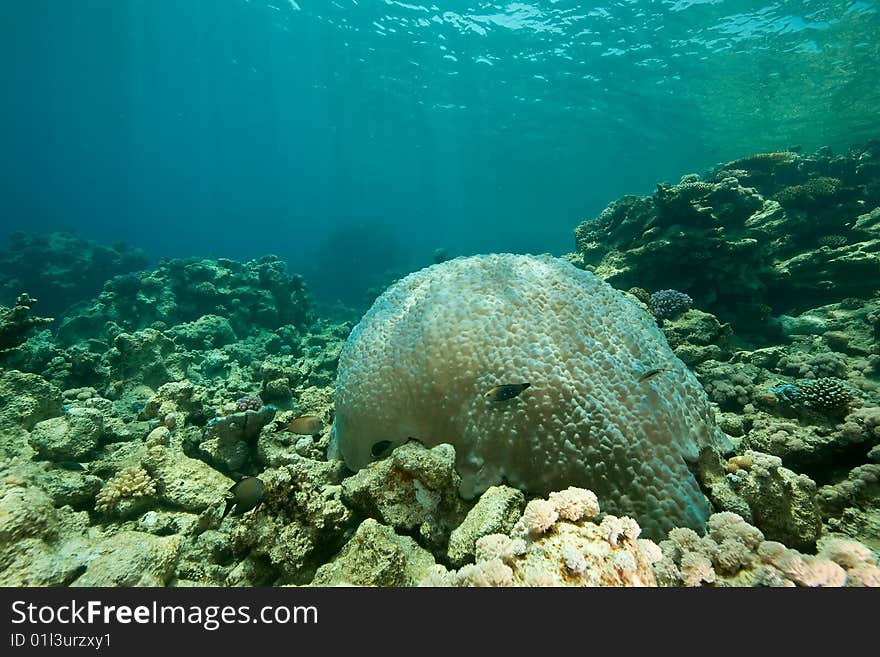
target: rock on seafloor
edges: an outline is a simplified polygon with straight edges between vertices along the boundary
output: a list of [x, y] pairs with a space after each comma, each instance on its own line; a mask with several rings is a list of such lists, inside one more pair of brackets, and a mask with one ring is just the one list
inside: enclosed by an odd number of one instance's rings
[[384, 526], [372, 519], [365, 519], [352, 538], [334, 560], [320, 568], [312, 582], [313, 586], [414, 586], [430, 573], [435, 561], [431, 553], [421, 547], [410, 537], [397, 535], [391, 527]]

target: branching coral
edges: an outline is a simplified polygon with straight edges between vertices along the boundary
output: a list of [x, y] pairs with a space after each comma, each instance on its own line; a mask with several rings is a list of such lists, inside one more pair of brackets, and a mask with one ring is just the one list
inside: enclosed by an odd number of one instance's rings
[[109, 480], [97, 495], [95, 501], [95, 510], [105, 515], [123, 517], [133, 514], [144, 506], [156, 492], [156, 483], [143, 468], [132, 466], [122, 470]]
[[24, 342], [29, 332], [34, 328], [53, 322], [54, 318], [35, 317], [31, 315], [31, 310], [37, 299], [32, 298], [24, 292], [17, 299], [14, 306], [7, 308], [0, 305], [0, 352], [15, 347]]
[[855, 395], [849, 386], [838, 378], [824, 377], [819, 379], [798, 383], [802, 402], [805, 406], [815, 410], [837, 416], [845, 415], [849, 411], [850, 405], [855, 399]]
[[832, 201], [837, 197], [841, 190], [841, 182], [838, 178], [824, 177], [816, 177], [800, 185], [793, 185], [782, 189], [776, 195], [776, 199], [785, 207], [789, 209], [808, 209], [814, 206], [819, 206]]
[[657, 319], [670, 319], [677, 316], [691, 307], [693, 300], [690, 296], [685, 293], [672, 289], [667, 289], [654, 292], [650, 297], [650, 308], [652, 312]]

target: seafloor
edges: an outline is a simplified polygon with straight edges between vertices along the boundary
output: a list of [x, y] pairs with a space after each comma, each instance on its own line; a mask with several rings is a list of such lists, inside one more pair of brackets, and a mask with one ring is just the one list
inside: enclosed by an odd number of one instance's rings
[[[651, 197], [626, 196], [575, 229], [576, 251], [563, 257], [593, 272], [653, 313], [676, 355], [695, 373], [734, 449], [722, 455], [707, 455], [693, 468], [714, 512], [703, 532], [680, 528], [652, 541], [641, 536], [635, 519], [602, 514], [593, 494], [574, 487], [537, 500], [506, 484], [489, 488], [477, 501], [460, 499], [453, 447], [410, 442], [355, 474], [327, 456], [339, 354], [354, 324], [320, 319], [301, 279], [273, 255], [245, 263], [228, 260], [166, 260], [150, 271], [142, 254], [126, 247], [97, 245], [69, 235], [15, 235], [0, 263], [0, 358], [0, 584], [8, 586], [502, 585], [879, 586], [880, 575], [880, 141], [836, 155], [825, 148], [809, 156], [794, 151], [756, 154], [658, 188]], [[223, 517], [229, 487], [246, 475], [265, 482], [265, 500], [255, 511]], [[316, 436], [289, 431], [289, 419], [318, 415], [324, 422]]]

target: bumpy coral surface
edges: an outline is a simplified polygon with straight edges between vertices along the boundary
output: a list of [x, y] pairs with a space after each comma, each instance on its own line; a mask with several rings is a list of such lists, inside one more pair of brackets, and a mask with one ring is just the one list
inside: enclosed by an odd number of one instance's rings
[[599, 505], [595, 494], [585, 489], [570, 487], [564, 491], [552, 493], [548, 499], [531, 500], [510, 535], [492, 534], [481, 537], [476, 542], [476, 563], [448, 572], [439, 567], [420, 583], [424, 586], [644, 586], [656, 586], [651, 565], [663, 557], [660, 548], [650, 540], [639, 538], [641, 528], [632, 518], [607, 515], [598, 524], [589, 520], [599, 514]]
[[[350, 468], [357, 470], [384, 454], [375, 448], [389, 441], [388, 449], [414, 437], [429, 447], [445, 441], [455, 445], [463, 495], [469, 498], [503, 481], [539, 494], [575, 484], [595, 490], [613, 511], [634, 514], [649, 534], [656, 535], [674, 525], [699, 527], [709, 515], [707, 504], [685, 462], [721, 438], [702, 388], [669, 347], [653, 318], [635, 303], [592, 275], [555, 258], [500, 254], [456, 259], [413, 273], [386, 290], [354, 330], [340, 356], [333, 440]], [[485, 394], [492, 386], [527, 382], [532, 385], [518, 396], [504, 401], [490, 401]], [[662, 371], [646, 378], [641, 376], [654, 368]]]
[[671, 530], [668, 539], [659, 543], [664, 557], [653, 566], [660, 586], [735, 586], [814, 587], [875, 586], [880, 583], [880, 570], [872, 553], [858, 542], [834, 538], [824, 541], [818, 555], [803, 554], [778, 542], [766, 540], [761, 531], [745, 522], [740, 516], [729, 512], [713, 514], [709, 521], [707, 536], [701, 537], [687, 528]]

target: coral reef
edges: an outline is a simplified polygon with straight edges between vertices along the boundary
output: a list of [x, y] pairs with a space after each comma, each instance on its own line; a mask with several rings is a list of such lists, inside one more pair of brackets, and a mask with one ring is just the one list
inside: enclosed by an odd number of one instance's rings
[[36, 317], [31, 314], [32, 308], [36, 303], [38, 299], [31, 298], [28, 294], [24, 293], [17, 297], [13, 306], [8, 308], [0, 305], [0, 353], [11, 348], [15, 347], [24, 342], [28, 334], [38, 327], [53, 322], [54, 318]]
[[[661, 185], [652, 197], [628, 196], [609, 205], [596, 219], [584, 222], [576, 229], [577, 251], [580, 262], [617, 288], [686, 289], [697, 307], [712, 313], [744, 334], [760, 334], [765, 342], [771, 335], [770, 314], [785, 314], [848, 297], [868, 298], [874, 293], [880, 272], [878, 218], [865, 211], [878, 206], [876, 177], [859, 172], [864, 150], [854, 149], [851, 155], [834, 158], [825, 150], [812, 155], [786, 153], [780, 158], [746, 158], [719, 166], [695, 182], [691, 179], [674, 186]], [[819, 241], [832, 235], [840, 237], [835, 248]]]
[[18, 291], [26, 288], [41, 300], [41, 307], [51, 314], [60, 314], [75, 304], [93, 298], [108, 279], [143, 268], [147, 265], [147, 260], [142, 250], [119, 244], [110, 246], [79, 238], [69, 233], [33, 234], [15, 232], [10, 235], [8, 248], [0, 254], [0, 303], [10, 301]]
[[[880, 586], [880, 257], [880, 147], [873, 145], [842, 155], [765, 152], [659, 187], [651, 198], [625, 197], [576, 231], [578, 251], [564, 259], [498, 256], [449, 260], [392, 284], [360, 324], [316, 318], [303, 283], [272, 256], [241, 264], [230, 260], [167, 260], [145, 272], [136, 252], [86, 243], [67, 236], [18, 237], [0, 263], [0, 327], [0, 586], [266, 586], [270, 585], [441, 586]], [[262, 504], [242, 514], [223, 515], [230, 487], [243, 477], [258, 477], [265, 487]], [[483, 396], [493, 385], [530, 382], [520, 395], [498, 403]], [[32, 316], [33, 300], [19, 292], [33, 292], [59, 323]], [[290, 423], [301, 416], [317, 416], [313, 431]]]
[[107, 282], [95, 302], [86, 310], [63, 319], [57, 336], [64, 345], [101, 335], [108, 323], [130, 333], [154, 327], [158, 321], [166, 325], [187, 325], [174, 331], [184, 343], [208, 338], [213, 347], [231, 338], [229, 331], [240, 337], [252, 335], [260, 328], [272, 330], [287, 324], [304, 327], [313, 321], [311, 304], [300, 277], [287, 274], [283, 263], [273, 255], [243, 264], [227, 259], [211, 260], [197, 259], [161, 261], [159, 269], [116, 277]]

